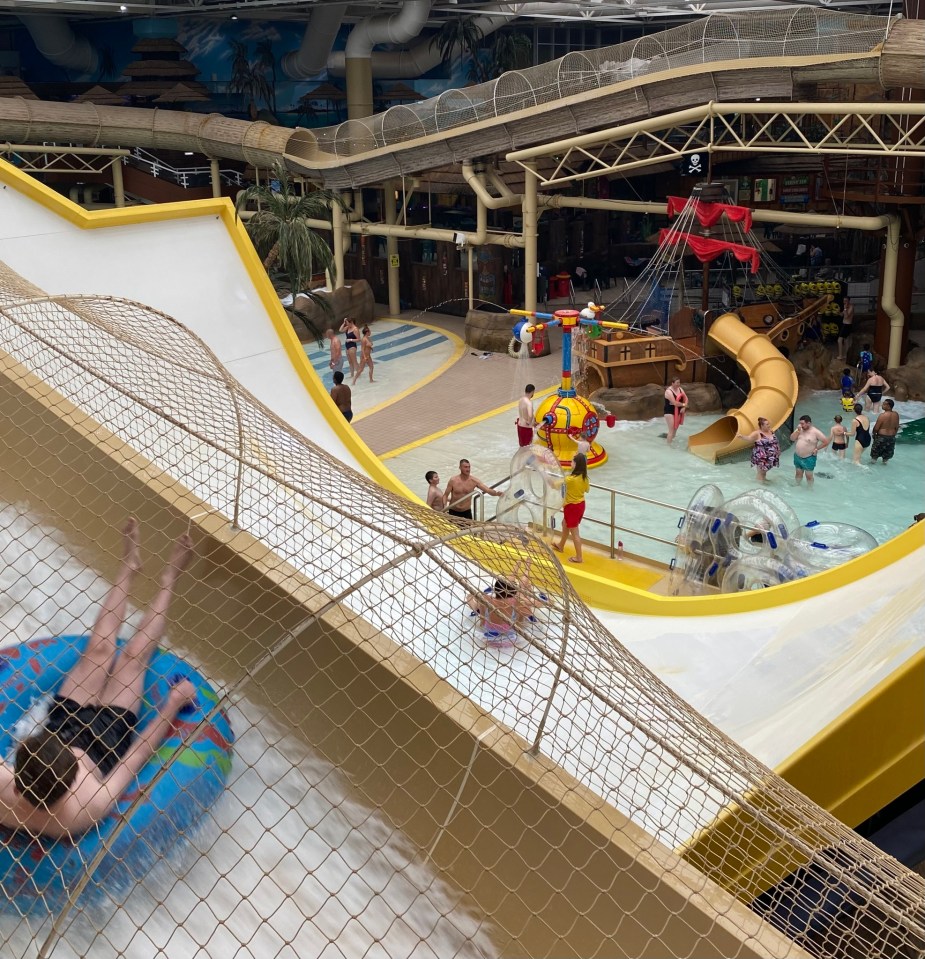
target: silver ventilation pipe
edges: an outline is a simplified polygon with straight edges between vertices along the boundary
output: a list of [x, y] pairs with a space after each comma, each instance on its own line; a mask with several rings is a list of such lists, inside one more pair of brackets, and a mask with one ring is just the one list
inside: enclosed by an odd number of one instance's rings
[[[413, 79], [423, 75], [441, 62], [441, 51], [430, 36], [423, 38], [405, 50], [393, 51], [380, 51], [371, 54], [371, 77], [396, 79]], [[493, 33], [512, 19], [509, 15], [479, 16], [474, 22], [483, 37]], [[345, 52], [337, 51], [332, 53], [328, 60], [328, 69], [332, 76], [344, 76], [346, 71]]]
[[47, 16], [31, 14], [18, 14], [19, 18], [30, 34], [39, 53], [56, 66], [75, 71], [84, 76], [91, 76], [97, 72], [99, 64], [98, 52], [87, 39], [77, 36], [66, 19], [58, 16]]
[[350, 33], [343, 56], [344, 70], [347, 79], [348, 119], [356, 119], [371, 115], [373, 110], [371, 55], [374, 46], [379, 43], [403, 44], [417, 36], [426, 23], [432, 4], [431, 0], [406, 0], [399, 13], [388, 16], [375, 16], [361, 22]]
[[302, 79], [314, 76], [325, 69], [333, 45], [347, 9], [347, 3], [337, 3], [314, 7], [310, 15], [299, 50], [284, 54], [281, 61], [282, 70], [290, 79]]

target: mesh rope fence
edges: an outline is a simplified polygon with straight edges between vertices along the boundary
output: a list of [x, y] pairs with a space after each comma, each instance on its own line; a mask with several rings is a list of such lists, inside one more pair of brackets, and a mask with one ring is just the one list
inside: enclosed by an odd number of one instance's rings
[[370, 118], [348, 120], [334, 126], [312, 129], [318, 151], [346, 157], [431, 135], [607, 87], [672, 70], [723, 61], [768, 58], [787, 58], [792, 66], [797, 57], [846, 57], [871, 53], [882, 43], [889, 22], [886, 18], [800, 5], [738, 15], [715, 12], [683, 25], [629, 41], [596, 49], [568, 53], [564, 57], [522, 70], [508, 72], [494, 80], [447, 92], [420, 102], [395, 106]]
[[130, 593], [123, 637], [146, 635], [145, 611], [158, 602], [157, 561], [184, 532], [194, 539], [193, 564], [182, 574], [148, 676], [160, 669], [140, 708], [152, 717], [171, 685], [186, 677], [198, 688], [116, 807], [87, 832], [55, 839], [3, 831], [1, 951], [10, 956], [491, 956], [790, 955], [916, 957], [925, 946], [924, 882], [797, 792], [693, 711], [603, 628], [574, 592], [546, 545], [519, 527], [464, 525], [384, 491], [296, 433], [245, 391], [195, 336], [170, 317], [141, 304], [106, 296], [47, 295], [0, 263], [0, 350], [5, 456], [0, 504], [5, 649], [0, 657], [4, 760], [37, 726], [58, 681], [79, 661], [103, 600], [119, 580], [120, 528], [128, 511], [139, 517], [145, 566]]

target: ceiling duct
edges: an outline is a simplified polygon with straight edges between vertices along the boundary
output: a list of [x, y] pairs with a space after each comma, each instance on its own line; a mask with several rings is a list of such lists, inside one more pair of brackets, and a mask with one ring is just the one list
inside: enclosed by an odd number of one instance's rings
[[98, 52], [87, 39], [77, 36], [66, 19], [62, 17], [28, 14], [18, 14], [19, 18], [30, 34], [39, 53], [53, 64], [64, 69], [78, 73], [83, 76], [92, 76], [97, 72], [99, 64]]
[[285, 54], [282, 58], [281, 65], [284, 72], [290, 79], [303, 79], [313, 77], [325, 70], [333, 45], [347, 9], [347, 4], [343, 3], [316, 6], [312, 11], [299, 49]]

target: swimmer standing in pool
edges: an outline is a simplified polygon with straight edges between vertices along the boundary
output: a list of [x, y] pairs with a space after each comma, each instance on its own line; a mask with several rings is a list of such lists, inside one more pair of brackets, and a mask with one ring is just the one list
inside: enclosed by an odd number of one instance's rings
[[42, 729], [20, 743], [16, 751], [14, 769], [0, 762], [0, 826], [58, 838], [81, 834], [104, 819], [166, 737], [180, 709], [195, 700], [196, 688], [188, 679], [175, 684], [155, 717], [141, 731], [136, 730], [148, 663], [165, 630], [167, 613], [179, 576], [191, 559], [193, 543], [187, 534], [176, 542], [160, 580], [160, 588], [134, 637], [118, 652], [116, 640], [124, 621], [130, 587], [140, 565], [138, 521], [132, 516], [123, 529], [123, 561], [114, 585], [104, 600], [83, 654], [62, 682]]
[[805, 475], [808, 486], [812, 486], [814, 479], [813, 473], [816, 465], [818, 452], [829, 445], [829, 439], [817, 428], [812, 425], [811, 417], [805, 415], [800, 417], [797, 429], [790, 436], [791, 441], [795, 443], [794, 450], [795, 481], [798, 486]]

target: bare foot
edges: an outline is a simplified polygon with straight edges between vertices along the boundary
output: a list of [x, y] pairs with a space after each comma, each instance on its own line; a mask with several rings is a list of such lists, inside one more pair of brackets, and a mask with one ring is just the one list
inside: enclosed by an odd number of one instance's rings
[[122, 529], [123, 539], [123, 562], [127, 567], [136, 572], [140, 570], [142, 565], [139, 546], [140, 540], [140, 533], [138, 519], [130, 515]]
[[582, 559], [579, 558], [575, 556], [571, 556], [573, 557], [569, 557], [568, 561], [572, 563], [579, 564], [583, 563]]
[[189, 534], [184, 534], [175, 542], [161, 578], [162, 585], [166, 587], [172, 587], [176, 582], [180, 574], [190, 562], [193, 550], [193, 540]]
[[558, 552], [562, 552], [563, 551], [563, 547], [556, 543], [552, 544], [554, 550]]

